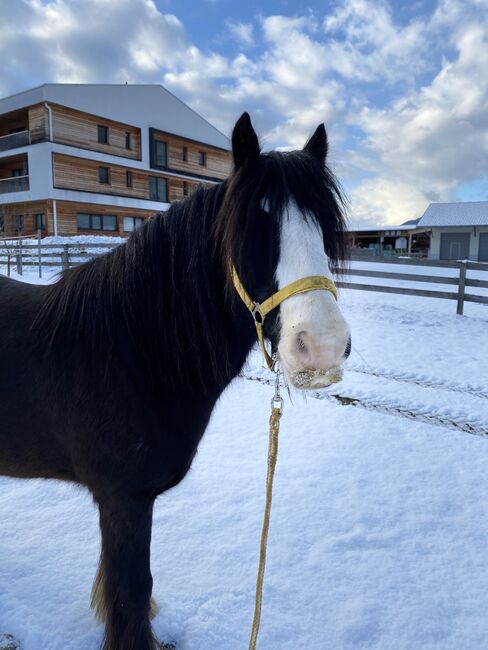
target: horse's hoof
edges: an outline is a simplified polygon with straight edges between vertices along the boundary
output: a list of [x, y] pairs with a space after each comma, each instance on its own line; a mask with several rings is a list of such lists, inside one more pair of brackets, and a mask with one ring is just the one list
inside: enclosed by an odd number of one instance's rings
[[[19, 642], [10, 634], [0, 634], [0, 650], [21, 650], [21, 646]], [[167, 646], [170, 647], [172, 646]]]

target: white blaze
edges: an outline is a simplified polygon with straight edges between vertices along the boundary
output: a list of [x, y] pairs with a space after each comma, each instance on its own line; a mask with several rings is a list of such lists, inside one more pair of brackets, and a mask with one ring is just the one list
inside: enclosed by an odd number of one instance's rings
[[[292, 381], [295, 374], [307, 370], [315, 370], [326, 371], [340, 366], [349, 337], [349, 329], [340, 311], [334, 296], [329, 291], [319, 290], [290, 297], [280, 305], [281, 335], [278, 350], [287, 376]], [[279, 289], [296, 280], [313, 275], [321, 275], [332, 279], [328, 258], [325, 252], [322, 231], [312, 218], [305, 219], [293, 201], [283, 216], [280, 237], [280, 256], [276, 271], [276, 279]]]

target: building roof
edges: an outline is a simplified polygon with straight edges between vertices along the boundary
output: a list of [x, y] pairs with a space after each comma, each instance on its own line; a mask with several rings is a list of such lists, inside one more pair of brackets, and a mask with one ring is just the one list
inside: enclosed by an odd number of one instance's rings
[[161, 85], [117, 84], [56, 84], [48, 83], [37, 87], [0, 99], [0, 115], [43, 102], [50, 102], [131, 125], [151, 127], [226, 150], [230, 150], [230, 143], [227, 137], [192, 109]]
[[366, 227], [352, 224], [349, 229], [348, 227], [349, 232], [384, 232], [395, 231], [393, 232], [413, 230], [417, 227], [415, 224], [389, 225], [385, 225], [371, 226]]
[[419, 227], [460, 226], [488, 226], [488, 201], [481, 201], [477, 202], [439, 203], [434, 203], [430, 204], [422, 216], [418, 224]]

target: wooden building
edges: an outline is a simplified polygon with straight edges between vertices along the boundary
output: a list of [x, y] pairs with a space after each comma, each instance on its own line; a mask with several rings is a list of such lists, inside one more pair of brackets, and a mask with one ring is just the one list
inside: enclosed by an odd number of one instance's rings
[[229, 175], [231, 163], [230, 145], [227, 137], [160, 85], [46, 84], [0, 100], [0, 236], [30, 235], [38, 231], [51, 235], [100, 234], [127, 234], [153, 214], [167, 210], [170, 203], [190, 194], [199, 184], [210, 185], [220, 182]]

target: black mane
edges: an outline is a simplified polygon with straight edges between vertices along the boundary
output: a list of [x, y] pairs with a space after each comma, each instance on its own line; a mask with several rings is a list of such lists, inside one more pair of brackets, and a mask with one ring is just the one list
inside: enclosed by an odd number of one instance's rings
[[220, 266], [216, 261], [212, 237], [212, 226], [226, 184], [222, 184], [206, 189], [200, 187], [186, 200], [172, 204], [167, 213], [155, 215], [129, 237], [128, 241], [112, 251], [78, 267], [63, 272], [58, 282], [45, 287], [43, 304], [34, 324], [40, 338], [57, 347], [61, 339], [81, 348], [87, 359], [94, 358], [109, 365], [122, 346], [138, 355], [153, 378], [173, 386], [199, 377], [203, 386], [211, 373], [221, 381], [228, 371], [228, 324], [223, 314], [223, 277]]

